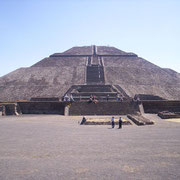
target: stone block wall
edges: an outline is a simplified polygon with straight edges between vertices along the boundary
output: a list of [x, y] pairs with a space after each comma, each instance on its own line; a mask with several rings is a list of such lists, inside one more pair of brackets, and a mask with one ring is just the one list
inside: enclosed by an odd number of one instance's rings
[[64, 111], [66, 104], [67, 103], [59, 102], [18, 102], [18, 104], [21, 110], [22, 114], [57, 114], [64, 115]]
[[180, 112], [180, 101], [143, 101], [142, 104], [143, 102], [144, 112], [147, 113], [157, 113], [163, 111], [176, 112]]
[[98, 102], [97, 104], [85, 102], [80, 102], [72, 103], [69, 109], [69, 115], [119, 115], [136, 114], [138, 111], [139, 113], [139, 107], [137, 103], [135, 102], [127, 101], [129, 102]]

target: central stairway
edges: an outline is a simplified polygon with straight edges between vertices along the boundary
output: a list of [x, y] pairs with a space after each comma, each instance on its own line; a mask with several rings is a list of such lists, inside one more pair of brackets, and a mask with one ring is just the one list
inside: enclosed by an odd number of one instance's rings
[[124, 100], [129, 98], [121, 88], [117, 86], [111, 85], [105, 85], [105, 80], [103, 62], [102, 57], [97, 54], [96, 51], [97, 51], [95, 46], [93, 46], [92, 49], [92, 55], [88, 57], [87, 61], [86, 72], [86, 85], [74, 85], [64, 94], [69, 96], [72, 95], [75, 102], [76, 101], [88, 101], [90, 97], [91, 96], [95, 96], [95, 98], [99, 101], [116, 101], [120, 96], [121, 100]]
[[114, 85], [102, 85], [96, 84], [98, 85], [92, 84], [94, 85], [75, 85], [71, 86], [71, 88], [65, 93], [69, 96], [72, 95], [75, 102], [76, 101], [88, 101], [90, 97], [91, 96], [95, 96], [95, 99], [102, 102], [103, 101], [117, 101], [117, 97], [120, 96], [122, 101], [125, 100], [129, 99], [129, 98], [123, 91], [119, 91]]
[[[114, 86], [108, 85], [75, 85], [71, 87], [67, 93], [72, 95], [74, 100], [77, 101], [88, 101], [90, 97], [91, 96], [95, 96], [95, 98], [99, 101], [108, 101], [106, 100], [113, 101], [111, 100], [115, 101], [118, 93], [113, 87]], [[108, 100], [107, 98], [108, 96]]]
[[104, 74], [104, 70], [103, 66], [97, 65], [89, 65], [91, 66], [87, 66], [86, 81], [87, 84], [105, 84]]

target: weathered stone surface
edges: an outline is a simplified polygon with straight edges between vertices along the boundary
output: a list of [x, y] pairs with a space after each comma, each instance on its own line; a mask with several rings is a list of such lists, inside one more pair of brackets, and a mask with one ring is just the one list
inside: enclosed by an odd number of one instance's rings
[[163, 111], [178, 112], [180, 112], [180, 101], [143, 101], [142, 103], [144, 108], [144, 112], [147, 113], [154, 113], [156, 114]]
[[25, 114], [57, 114], [64, 115], [64, 111], [66, 104], [67, 103], [59, 102], [19, 102], [18, 104], [20, 108], [22, 113]]
[[31, 97], [60, 97], [74, 84], [84, 84], [85, 82], [84, 76], [85, 72], [85, 68], [84, 68], [80, 66], [75, 67], [64, 66], [60, 67], [35, 67], [25, 68], [19, 69], [7, 75], [0, 78], [0, 100], [3, 101], [29, 100], [30, 100]]
[[71, 104], [69, 111], [69, 115], [125, 115], [130, 113], [135, 114], [138, 112], [139, 112], [139, 107], [137, 103], [136, 102], [126, 101], [124, 102], [98, 102], [97, 104], [85, 102], [76, 102]]
[[118, 84], [125, 90], [128, 95], [132, 97], [136, 94], [150, 94], [159, 96], [165, 98], [163, 99], [168, 99], [175, 100], [180, 99], [180, 78], [178, 77], [178, 73], [172, 75], [172, 74], [157, 66], [141, 58], [137, 57], [127, 57], [129, 58], [123, 57], [106, 57], [104, 58], [105, 70], [105, 78], [107, 83], [112, 84]]

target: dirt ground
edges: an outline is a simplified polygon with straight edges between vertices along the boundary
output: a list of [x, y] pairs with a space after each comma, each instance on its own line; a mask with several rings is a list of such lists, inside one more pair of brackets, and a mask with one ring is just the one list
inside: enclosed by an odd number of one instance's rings
[[155, 115], [149, 114], [145, 114], [144, 116], [154, 121], [155, 125], [143, 126], [137, 126], [133, 123], [130, 125], [124, 125], [122, 129], [115, 128], [113, 129], [107, 125], [78, 125], [83, 116], [77, 116], [41, 115], [2, 116], [0, 116], [0, 180], [37, 180], [82, 179], [100, 179], [145, 180], [175, 180], [180, 179], [180, 123], [163, 120]]

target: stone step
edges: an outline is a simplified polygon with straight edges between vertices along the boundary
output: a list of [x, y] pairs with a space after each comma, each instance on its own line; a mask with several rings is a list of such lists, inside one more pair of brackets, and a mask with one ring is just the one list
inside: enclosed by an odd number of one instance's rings
[[108, 94], [110, 98], [111, 97], [116, 97], [117, 95], [117, 93], [115, 92], [81, 92], [77, 93], [72, 93], [73, 96], [86, 96], [90, 97], [91, 95], [98, 96], [105, 96], [105, 98]]
[[84, 86], [80, 86], [82, 87], [77, 90], [80, 92], [93, 92], [91, 93], [96, 92], [115, 92], [111, 87], [111, 85], [86, 85]]
[[[106, 101], [104, 102], [109, 101], [117, 101], [117, 98], [115, 97], [109, 97], [107, 101], [107, 97], [105, 96], [96, 96], [96, 98], [95, 99], [102, 102], [102, 101]], [[87, 101], [85, 102], [89, 101], [89, 96], [76, 96], [72, 98], [75, 100], [73, 101]]]
[[104, 77], [104, 70], [102, 66], [96, 65], [90, 65], [92, 66], [87, 66], [87, 72], [86, 79], [87, 83], [92, 83], [92, 82], [96, 83], [101, 82], [105, 82]]

